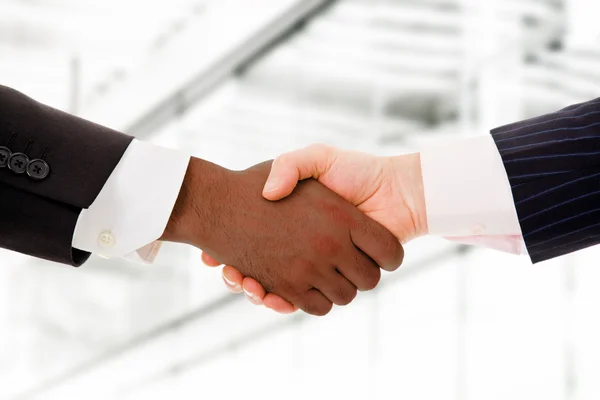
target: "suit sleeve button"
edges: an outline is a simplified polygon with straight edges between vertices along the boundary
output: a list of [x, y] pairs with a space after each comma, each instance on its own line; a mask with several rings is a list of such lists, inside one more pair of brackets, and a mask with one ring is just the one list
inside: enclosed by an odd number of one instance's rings
[[21, 153], [14, 153], [9, 157], [8, 164], [8, 168], [12, 171], [17, 174], [23, 174], [26, 170], [29, 162], [29, 158], [25, 154]]
[[4, 168], [7, 166], [8, 162], [9, 159], [12, 154], [12, 152], [6, 147], [0, 146], [0, 168]]
[[31, 178], [35, 180], [43, 180], [49, 175], [50, 169], [49, 165], [43, 160], [39, 159], [35, 159], [30, 162], [27, 167], [27, 175]]

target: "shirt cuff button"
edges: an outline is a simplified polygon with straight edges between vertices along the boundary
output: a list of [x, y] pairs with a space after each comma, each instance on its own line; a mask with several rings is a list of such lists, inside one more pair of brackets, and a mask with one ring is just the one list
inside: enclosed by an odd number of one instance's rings
[[485, 225], [479, 224], [477, 225], [475, 225], [472, 229], [472, 234], [476, 236], [480, 236], [484, 234], [485, 232]]
[[115, 244], [115, 239], [113, 234], [109, 231], [105, 231], [100, 234], [98, 238], [98, 243], [100, 247], [107, 248], [112, 248]]

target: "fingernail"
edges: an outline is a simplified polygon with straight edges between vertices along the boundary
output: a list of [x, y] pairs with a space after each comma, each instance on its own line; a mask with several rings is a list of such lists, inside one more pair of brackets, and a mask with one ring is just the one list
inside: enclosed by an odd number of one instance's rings
[[252, 293], [251, 293], [244, 289], [244, 291], [247, 297], [252, 304], [257, 305], [262, 305], [262, 301], [259, 297]]
[[265, 183], [264, 192], [267, 193], [272, 192], [277, 190], [279, 186], [279, 183], [275, 180], [268, 180], [266, 184]]
[[247, 297], [252, 300], [255, 300], [255, 296], [254, 294], [250, 292], [245, 289], [244, 290], [244, 291]]
[[223, 274], [223, 278], [226, 284], [230, 287], [235, 288], [239, 287], [240, 286], [236, 283], [230, 280], [224, 275]]

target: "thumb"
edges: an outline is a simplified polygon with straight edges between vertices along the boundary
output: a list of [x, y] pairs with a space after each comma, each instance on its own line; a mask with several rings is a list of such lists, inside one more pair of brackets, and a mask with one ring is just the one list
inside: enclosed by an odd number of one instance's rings
[[263, 195], [267, 200], [276, 201], [284, 198], [291, 194], [297, 185], [298, 181], [311, 178], [317, 179], [328, 171], [332, 152], [330, 147], [323, 145], [313, 145], [303, 149], [289, 153], [284, 154], [274, 160], [270, 174], [263, 190]]

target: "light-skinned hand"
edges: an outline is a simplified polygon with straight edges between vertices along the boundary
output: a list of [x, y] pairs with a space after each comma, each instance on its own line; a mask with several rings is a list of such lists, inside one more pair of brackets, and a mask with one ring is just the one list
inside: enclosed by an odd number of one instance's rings
[[[290, 195], [300, 180], [315, 179], [388, 229], [402, 244], [427, 233], [427, 227], [424, 196], [419, 154], [404, 155], [393, 157], [380, 157], [357, 152], [342, 150], [322, 145], [314, 145], [307, 148], [282, 155], [275, 160], [263, 191], [263, 196], [270, 201], [278, 201]], [[281, 313], [290, 313], [297, 310], [291, 303], [276, 295], [269, 293], [255, 280], [244, 276], [235, 267], [227, 266], [223, 270], [223, 277], [228, 288], [232, 291], [238, 293], [243, 291], [252, 303], [262, 305]], [[208, 265], [216, 266], [220, 264], [214, 259], [204, 253], [203, 260]]]

